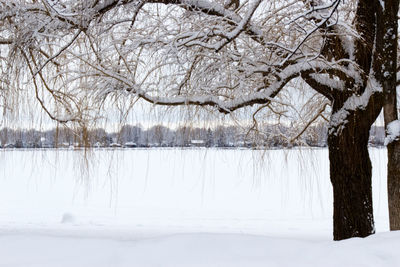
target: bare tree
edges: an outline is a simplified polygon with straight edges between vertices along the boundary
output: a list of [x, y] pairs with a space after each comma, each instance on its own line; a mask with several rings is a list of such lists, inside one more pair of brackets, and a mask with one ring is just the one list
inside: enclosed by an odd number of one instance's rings
[[[245, 107], [256, 106], [256, 113], [263, 109], [274, 109], [276, 105], [296, 108], [282, 96], [287, 94], [294, 103], [298, 94], [295, 90], [313, 90], [323, 97], [323, 101], [315, 100], [313, 111], [299, 130], [299, 135], [319, 117], [324, 114], [327, 104], [331, 110], [328, 134], [330, 173], [334, 194], [334, 240], [352, 237], [364, 237], [374, 233], [371, 185], [371, 164], [367, 149], [369, 130], [382, 108], [385, 89], [386, 73], [397, 60], [385, 50], [392, 41], [385, 33], [391, 32], [397, 43], [397, 28], [392, 28], [397, 19], [398, 0], [371, 0], [347, 1], [335, 0], [271, 1], [253, 0], [227, 6], [221, 1], [195, 0], [146, 0], [34, 1], [13, 2], [0, 0], [0, 43], [9, 56], [2, 58], [2, 86], [13, 86], [13, 81], [27, 81], [20, 85], [32, 88], [38, 101], [50, 117], [61, 122], [80, 121], [90, 118], [90, 110], [109, 97], [130, 97], [165, 106], [195, 105], [228, 114]], [[295, 86], [302, 82], [309, 86]], [[15, 68], [26, 70], [16, 72]]]

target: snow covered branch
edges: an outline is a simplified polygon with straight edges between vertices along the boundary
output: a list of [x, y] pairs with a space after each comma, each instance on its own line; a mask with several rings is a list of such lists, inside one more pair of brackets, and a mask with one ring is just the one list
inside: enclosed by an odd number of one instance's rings
[[377, 96], [382, 96], [383, 90], [382, 92], [382, 87], [376, 80], [372, 75], [369, 80], [367, 87], [361, 95], [353, 94], [348, 97], [340, 109], [332, 113], [330, 121], [329, 128], [330, 133], [340, 133], [345, 126], [348, 122], [348, 118], [350, 114], [361, 110], [361, 111], [366, 109], [368, 105], [374, 105], [374, 101]]
[[348, 35], [354, 28], [339, 16], [344, 12], [340, 7], [347, 8], [343, 1], [306, 1], [269, 1], [255, 0], [243, 2], [236, 10], [225, 8], [222, 1], [193, 0], [112, 0], [75, 2], [67, 0], [34, 2], [23, 0], [19, 6], [0, 0], [1, 7], [4, 11], [2, 21], [9, 27], [0, 33], [0, 44], [10, 47], [10, 51], [20, 51], [28, 55], [25, 60], [30, 64], [37, 87], [52, 98], [56, 95], [70, 96], [79, 104], [79, 98], [90, 99], [117, 93], [133, 96], [154, 104], [172, 106], [185, 105], [212, 106], [224, 114], [248, 106], [272, 103], [280, 91], [292, 81], [301, 78], [315, 90], [331, 100], [338, 94], [352, 94], [354, 89], [363, 79], [363, 70], [353, 58], [354, 35]]
[[0, 45], [9, 45], [13, 43], [13, 40], [11, 39], [0, 39]]

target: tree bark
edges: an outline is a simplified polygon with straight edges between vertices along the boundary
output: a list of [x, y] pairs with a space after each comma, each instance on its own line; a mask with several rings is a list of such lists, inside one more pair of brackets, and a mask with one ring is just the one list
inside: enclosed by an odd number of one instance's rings
[[[399, 0], [386, 0], [384, 3], [384, 9], [378, 5], [376, 9], [378, 13], [377, 20], [377, 24], [376, 51], [380, 58], [376, 60], [377, 64], [374, 68], [378, 81], [382, 84], [384, 95], [384, 119], [386, 128], [392, 121], [398, 120], [397, 101], [396, 85], [397, 81], [397, 60], [398, 38], [398, 20]], [[388, 164], [387, 168], [388, 204], [389, 212], [390, 230], [400, 230], [400, 142], [398, 139], [387, 145]]]
[[[372, 167], [368, 150], [369, 131], [371, 126], [379, 114], [382, 106], [382, 94], [378, 92], [371, 97], [367, 107], [353, 111], [347, 111], [348, 113], [345, 124], [341, 126], [330, 126], [328, 134], [328, 140], [330, 167], [330, 177], [333, 188], [334, 205], [333, 224], [334, 240], [340, 240], [355, 237], [365, 237], [375, 233], [372, 196]], [[344, 106], [338, 102], [334, 102], [332, 108], [333, 113], [337, 112]]]
[[369, 127], [357, 128], [357, 121], [353, 120], [346, 125], [346, 126], [340, 134], [330, 134], [328, 137], [330, 168], [330, 178], [333, 186], [334, 204], [334, 212], [333, 216], [334, 228], [334, 240], [340, 240], [355, 237], [365, 237], [375, 232], [373, 215], [371, 174], [372, 169], [367, 147], [368, 143]]
[[389, 216], [390, 226], [390, 230], [400, 230], [400, 141], [395, 141], [387, 146], [388, 159], [387, 172], [388, 170], [387, 176], [388, 198]]

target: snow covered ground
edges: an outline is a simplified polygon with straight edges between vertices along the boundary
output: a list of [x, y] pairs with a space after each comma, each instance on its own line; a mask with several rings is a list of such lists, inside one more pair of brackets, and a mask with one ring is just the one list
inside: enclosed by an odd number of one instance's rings
[[95, 150], [86, 155], [83, 151], [61, 150], [26, 151], [20, 150], [11, 150], [0, 153], [0, 266], [184, 266], [400, 266], [400, 233], [388, 233], [385, 173], [386, 169], [386, 152], [382, 149], [370, 149], [373, 166], [374, 208], [378, 234], [366, 239], [355, 239], [339, 242], [332, 242], [332, 196], [328, 173], [328, 154], [326, 149], [253, 151], [247, 150], [178, 150], [174, 149], [156, 150]]

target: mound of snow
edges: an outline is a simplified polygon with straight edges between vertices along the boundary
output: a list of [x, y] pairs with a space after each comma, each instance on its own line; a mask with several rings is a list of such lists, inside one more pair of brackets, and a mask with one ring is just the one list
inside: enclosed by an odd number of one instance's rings
[[73, 214], [69, 213], [65, 213], [62, 215], [61, 222], [61, 223], [66, 224], [71, 223], [75, 223], [76, 221], [75, 216]]

